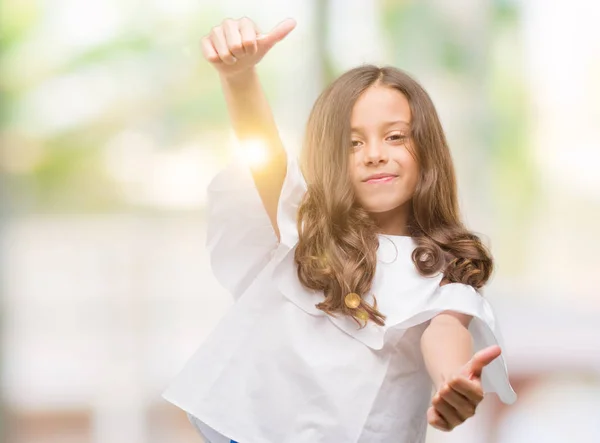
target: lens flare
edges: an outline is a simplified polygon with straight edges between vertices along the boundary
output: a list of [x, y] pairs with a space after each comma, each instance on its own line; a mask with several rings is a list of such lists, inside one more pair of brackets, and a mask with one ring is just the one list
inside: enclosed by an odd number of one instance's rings
[[243, 140], [238, 142], [236, 149], [236, 156], [242, 160], [245, 163], [253, 167], [259, 167], [265, 164], [267, 160], [267, 148], [264, 141], [257, 139], [253, 139], [249, 140]]

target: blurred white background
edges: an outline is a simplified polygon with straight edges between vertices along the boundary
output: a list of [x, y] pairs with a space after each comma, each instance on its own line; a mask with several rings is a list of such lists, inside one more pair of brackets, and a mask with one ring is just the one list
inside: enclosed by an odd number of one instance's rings
[[265, 30], [291, 15], [299, 27], [267, 56], [258, 67], [288, 150], [298, 151], [306, 118], [317, 95], [331, 79], [359, 63], [392, 64], [413, 74], [428, 90], [438, 108], [455, 157], [463, 212], [468, 226], [485, 237], [496, 259], [496, 270], [486, 295], [495, 307], [503, 327], [507, 362], [519, 401], [504, 409], [494, 396], [487, 397], [474, 418], [448, 435], [430, 428], [428, 442], [595, 442], [600, 434], [600, 301], [595, 280], [600, 263], [600, 174], [600, 3], [578, 0], [550, 2], [539, 0], [333, 0], [237, 1], [172, 0], [6, 0], [0, 4], [0, 97], [0, 199], [2, 441], [9, 443], [125, 443], [200, 442], [183, 413], [160, 398], [160, 394], [233, 302], [211, 275], [204, 247], [205, 186], [232, 153], [233, 142], [217, 76], [201, 58], [198, 40], [225, 17], [250, 16]]

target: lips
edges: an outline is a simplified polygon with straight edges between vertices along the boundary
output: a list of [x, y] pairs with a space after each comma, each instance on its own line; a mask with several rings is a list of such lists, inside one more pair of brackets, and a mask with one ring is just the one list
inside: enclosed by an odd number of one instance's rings
[[387, 173], [377, 173], [379, 174], [374, 174], [368, 177], [364, 180], [364, 182], [369, 183], [386, 183], [391, 181], [398, 177], [396, 176], [398, 175]]

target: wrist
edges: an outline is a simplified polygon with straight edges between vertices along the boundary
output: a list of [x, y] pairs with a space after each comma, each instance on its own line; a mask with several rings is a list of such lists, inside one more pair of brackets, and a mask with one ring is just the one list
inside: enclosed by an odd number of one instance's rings
[[239, 72], [231, 73], [226, 74], [220, 73], [220, 78], [223, 83], [226, 83], [232, 86], [244, 86], [254, 81], [257, 77], [257, 75], [255, 67], [251, 67], [246, 69]]

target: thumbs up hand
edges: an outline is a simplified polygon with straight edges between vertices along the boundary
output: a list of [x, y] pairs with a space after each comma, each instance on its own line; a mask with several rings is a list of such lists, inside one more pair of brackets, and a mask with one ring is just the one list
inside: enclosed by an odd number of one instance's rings
[[482, 369], [489, 364], [501, 354], [500, 346], [491, 346], [476, 353], [460, 370], [456, 375], [442, 384], [432, 400], [432, 405], [427, 412], [428, 423], [439, 430], [450, 431], [474, 415], [477, 405], [483, 400], [484, 396], [481, 379]]
[[273, 28], [269, 33], [261, 34], [255, 23], [248, 18], [244, 17], [238, 20], [225, 19], [221, 25], [214, 27], [209, 34], [202, 39], [202, 51], [204, 56], [217, 70], [223, 76], [232, 76], [252, 69], [274, 45], [286, 37], [296, 27], [296, 22], [292, 19], [286, 19]]

